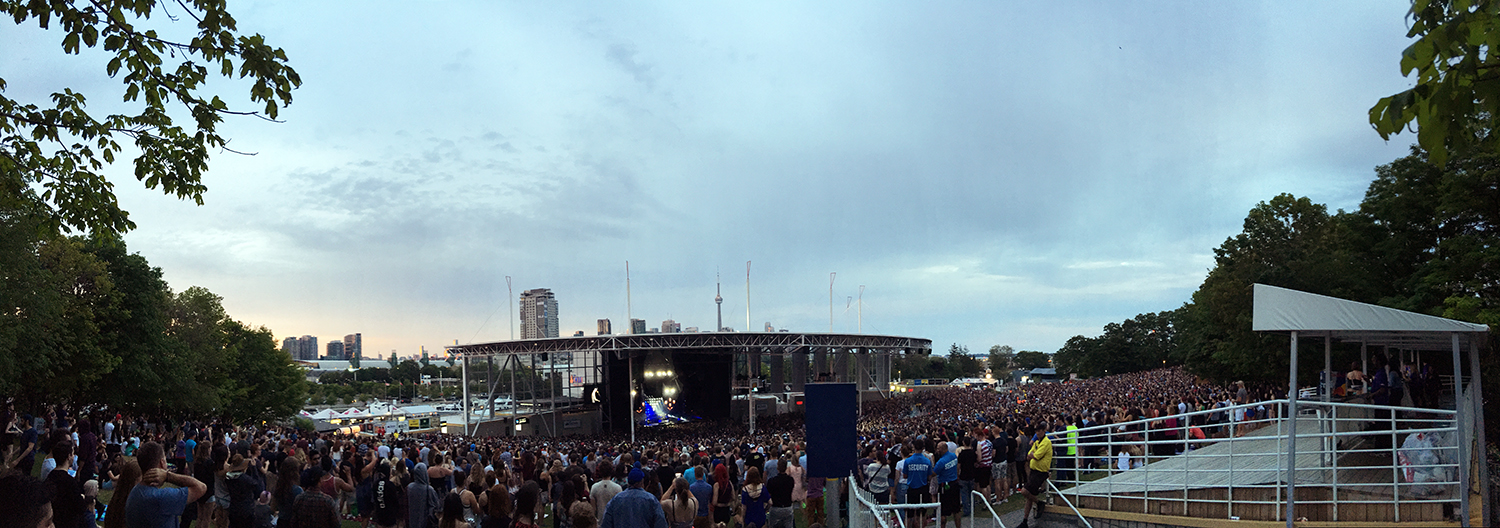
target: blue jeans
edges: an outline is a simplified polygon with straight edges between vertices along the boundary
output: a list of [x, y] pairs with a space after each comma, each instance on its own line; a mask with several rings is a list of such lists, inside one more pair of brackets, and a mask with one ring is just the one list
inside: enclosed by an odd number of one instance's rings
[[968, 517], [973, 517], [973, 511], [972, 494], [974, 483], [972, 480], [958, 480], [963, 516]]
[[895, 504], [904, 504], [908, 486], [903, 482], [897, 484], [896, 489], [896, 493], [893, 495], [891, 503]]

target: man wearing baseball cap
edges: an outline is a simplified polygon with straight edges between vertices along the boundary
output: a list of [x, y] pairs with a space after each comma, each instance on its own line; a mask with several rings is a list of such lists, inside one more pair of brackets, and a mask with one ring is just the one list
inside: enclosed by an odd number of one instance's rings
[[640, 468], [632, 468], [628, 475], [629, 488], [614, 496], [608, 503], [599, 525], [600, 528], [616, 528], [639, 527], [668, 528], [664, 512], [657, 498], [643, 489], [645, 474]]

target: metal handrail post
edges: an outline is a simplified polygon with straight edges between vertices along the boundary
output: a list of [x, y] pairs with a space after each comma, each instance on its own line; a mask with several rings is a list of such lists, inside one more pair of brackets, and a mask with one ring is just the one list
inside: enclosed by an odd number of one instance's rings
[[1087, 528], [1093, 528], [1092, 524], [1081, 513], [1078, 509], [1050, 480], [1047, 481], [1048, 485], [1058, 497], [1062, 498], [1064, 501], [1074, 512]]
[[[1338, 457], [1336, 452], [1338, 444], [1337, 436], [1332, 436], [1330, 439], [1335, 452], [1330, 454], [1332, 471], [1331, 485], [1332, 487], [1332, 520], [1336, 522], [1339, 520], [1339, 503], [1338, 498], [1339, 494], [1338, 485]], [[1337, 406], [1330, 406], [1329, 413], [1332, 432], [1336, 435], [1338, 431], [1338, 427]]]
[[1397, 413], [1394, 409], [1388, 412], [1390, 432], [1390, 444], [1392, 464], [1392, 497], [1394, 512], [1395, 522], [1400, 522], [1400, 488], [1399, 445], [1397, 438], [1396, 426], [1397, 422], [1396, 417]]
[[[985, 497], [978, 491], [971, 491], [971, 494], [979, 498], [991, 514], [995, 524], [1002, 528], [1006, 528], [1003, 521]], [[974, 528], [977, 518], [976, 516], [970, 515], [970, 528]]]
[[[1190, 464], [1184, 462], [1183, 465], [1184, 472], [1182, 501], [1183, 499], [1183, 515], [1187, 517], [1189, 509], [1189, 502], [1188, 498], [1189, 492], [1189, 478], [1190, 474], [1189, 470]], [[1179, 438], [1184, 441], [1183, 445], [1184, 449], [1181, 456], [1189, 456], [1189, 445], [1190, 436], [1188, 427], [1185, 419], [1179, 419]]]
[[1289, 402], [1288, 442], [1287, 451], [1288, 455], [1287, 470], [1285, 520], [1287, 528], [1294, 528], [1295, 512], [1295, 470], [1296, 440], [1298, 385], [1298, 331], [1293, 331], [1290, 335], [1290, 377], [1288, 398]]

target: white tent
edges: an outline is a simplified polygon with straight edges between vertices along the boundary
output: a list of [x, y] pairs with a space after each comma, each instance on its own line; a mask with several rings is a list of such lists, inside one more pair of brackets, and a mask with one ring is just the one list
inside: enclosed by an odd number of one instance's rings
[[[1391, 347], [1406, 350], [1451, 350], [1457, 393], [1462, 394], [1462, 371], [1461, 350], [1465, 344], [1470, 351], [1471, 387], [1479, 388], [1478, 347], [1487, 337], [1489, 326], [1449, 319], [1261, 284], [1254, 284], [1252, 330], [1259, 332], [1290, 332], [1290, 416], [1297, 416], [1298, 336], [1324, 337], [1325, 371], [1331, 373], [1331, 340], [1362, 343], [1362, 350], [1370, 345]], [[1296, 419], [1287, 421], [1291, 440], [1287, 444], [1289, 473], [1294, 471]], [[1287, 511], [1288, 527], [1296, 517], [1292, 478], [1287, 481]], [[1460, 493], [1463, 525], [1469, 526], [1469, 492]], [[1469, 468], [1468, 442], [1459, 442], [1459, 467]], [[1469, 490], [1468, 471], [1460, 471], [1460, 489]], [[1482, 419], [1483, 409], [1475, 409], [1474, 417]], [[1456, 405], [1464, 405], [1464, 398], [1455, 397]], [[1477, 432], [1482, 435], [1482, 427], [1474, 427]], [[1328, 401], [1328, 391], [1324, 391], [1323, 398]]]
[[312, 415], [311, 418], [318, 420], [329, 420], [341, 417], [340, 414], [332, 409], [325, 409]]

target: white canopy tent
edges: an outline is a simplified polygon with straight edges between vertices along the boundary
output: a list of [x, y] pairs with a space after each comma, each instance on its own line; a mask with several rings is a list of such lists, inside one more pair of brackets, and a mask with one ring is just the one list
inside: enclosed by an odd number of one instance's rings
[[[1297, 410], [1298, 335], [1325, 337], [1325, 370], [1331, 375], [1331, 340], [1336, 340], [1408, 350], [1451, 350], [1454, 370], [1456, 406], [1464, 406], [1461, 350], [1466, 344], [1470, 352], [1471, 385], [1476, 391], [1479, 386], [1478, 347], [1488, 336], [1488, 325], [1470, 323], [1256, 283], [1253, 287], [1253, 332], [1290, 332], [1289, 415], [1295, 418]], [[1460, 495], [1463, 526], [1470, 526], [1468, 471], [1460, 471]], [[1288, 473], [1292, 472], [1295, 459], [1296, 419], [1288, 420]], [[1292, 479], [1287, 479], [1286, 519], [1289, 528], [1296, 518]], [[1459, 441], [1460, 468], [1469, 468], [1468, 442]], [[1482, 420], [1482, 409], [1475, 408], [1473, 415], [1476, 420]], [[1471, 430], [1482, 433], [1482, 421]], [[1328, 391], [1324, 391], [1323, 399], [1328, 400]]]

